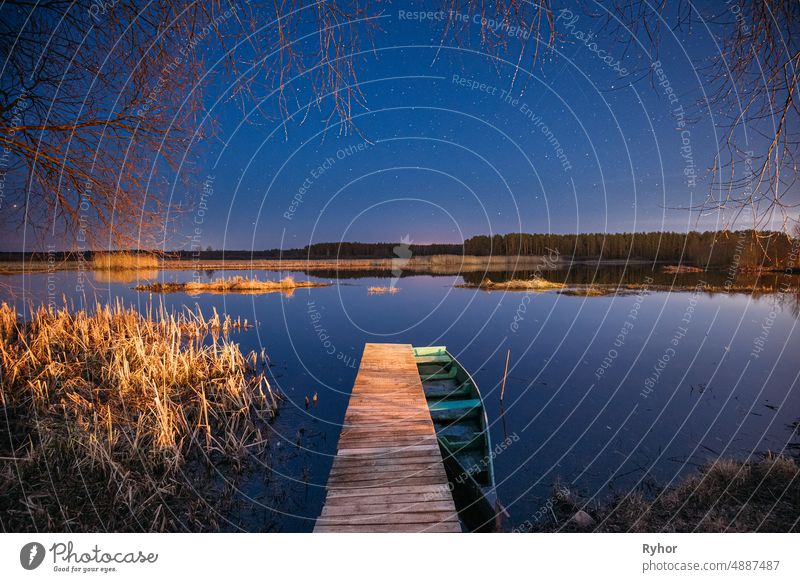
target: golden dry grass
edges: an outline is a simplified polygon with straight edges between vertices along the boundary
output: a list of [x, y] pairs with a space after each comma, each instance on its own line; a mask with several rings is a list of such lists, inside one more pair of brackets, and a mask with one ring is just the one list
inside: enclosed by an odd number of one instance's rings
[[704, 466], [684, 480], [646, 495], [638, 491], [618, 496], [606, 503], [591, 507], [561, 494], [554, 497], [555, 513], [559, 515], [559, 522], [538, 528], [545, 531], [580, 530], [567, 522], [569, 516], [582, 508], [596, 521], [590, 529], [595, 531], [618, 532], [798, 532], [800, 510], [800, 466], [796, 460], [786, 456], [767, 454], [762, 458], [744, 462], [732, 459], [721, 459]]
[[387, 293], [392, 294], [396, 294], [400, 288], [393, 287], [369, 286], [368, 289], [368, 294], [385, 294]]
[[93, 270], [107, 271], [126, 270], [135, 270], [144, 269], [153, 270], [159, 268], [159, 260], [158, 256], [152, 253], [110, 252], [96, 252], [92, 254], [90, 265]]
[[159, 272], [155, 270], [141, 269], [139, 270], [96, 270], [92, 272], [93, 279], [98, 283], [107, 284], [118, 283], [123, 284], [144, 281], [150, 281], [158, 278]]
[[596, 297], [609, 295], [615, 293], [614, 289], [610, 287], [588, 286], [576, 287], [563, 290], [560, 294], [571, 296]]
[[309, 281], [296, 281], [291, 277], [286, 277], [279, 281], [260, 280], [237, 276], [230, 278], [222, 278], [207, 282], [176, 282], [156, 283], [136, 286], [136, 290], [160, 293], [169, 293], [182, 292], [190, 294], [209, 293], [244, 293], [248, 294], [277, 292], [292, 293], [295, 289], [329, 286], [329, 283], [321, 283]]
[[88, 531], [93, 529], [162, 531], [213, 528], [214, 515], [197, 514], [197, 524], [183, 510], [200, 483], [187, 480], [187, 462], [217, 458], [234, 465], [265, 446], [265, 425], [275, 413], [277, 402], [265, 375], [266, 354], [244, 354], [228, 335], [237, 322], [215, 313], [207, 320], [199, 310], [172, 314], [161, 309], [142, 314], [117, 302], [113, 307], [97, 305], [92, 313], [40, 307], [31, 311], [26, 323], [5, 303], [0, 306], [0, 414], [9, 422], [0, 441], [0, 454], [7, 462], [0, 466], [0, 484], [4, 492], [0, 507], [4, 530]]
[[662, 268], [662, 272], [670, 274], [695, 273], [705, 272], [705, 269], [693, 266], [687, 265], [667, 265]]
[[467, 288], [478, 288], [486, 290], [534, 291], [545, 291], [555, 289], [563, 289], [567, 285], [548, 281], [540, 277], [535, 277], [531, 279], [513, 279], [502, 282], [495, 282], [487, 277], [478, 284], [465, 283], [457, 286]]

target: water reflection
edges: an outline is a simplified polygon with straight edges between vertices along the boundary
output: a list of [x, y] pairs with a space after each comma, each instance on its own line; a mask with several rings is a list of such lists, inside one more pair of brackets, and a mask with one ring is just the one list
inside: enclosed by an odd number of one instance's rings
[[144, 281], [150, 281], [158, 278], [159, 271], [155, 270], [95, 270], [91, 271], [94, 281], [98, 283], [138, 283]]
[[[797, 293], [745, 294], [653, 292], [599, 297], [569, 297], [554, 293], [485, 292], [453, 287], [463, 279], [456, 275], [404, 275], [400, 294], [368, 295], [367, 288], [391, 286], [391, 273], [337, 273], [342, 282], [329, 288], [299, 289], [292, 295], [154, 295], [132, 291], [130, 282], [108, 280], [91, 292], [102, 302], [119, 298], [144, 310], [152, 300], [172, 310], [195, 305], [259, 323], [236, 337], [244, 352], [268, 350], [271, 383], [286, 399], [271, 429], [271, 459], [262, 473], [251, 475], [239, 485], [278, 529], [309, 531], [322, 506], [327, 479], [364, 343], [375, 342], [445, 345], [473, 375], [485, 397], [494, 442], [514, 433], [521, 437], [495, 459], [498, 492], [511, 517], [511, 526], [529, 520], [550, 496], [554, 483], [563, 483], [590, 499], [651, 482], [666, 483], [686, 475], [697, 465], [720, 456], [744, 458], [756, 451], [798, 450], [799, 395], [796, 384], [800, 338], [797, 332], [798, 302]], [[701, 277], [714, 285], [725, 285], [725, 273], [654, 273], [647, 267], [611, 267], [598, 271], [589, 265], [541, 273], [545, 278], [570, 284], [637, 284], [650, 275], [658, 285], [694, 286]], [[48, 274], [3, 279], [17, 291], [14, 297], [2, 294], [16, 303], [48, 301]], [[80, 304], [78, 273], [55, 273], [57, 292]], [[786, 279], [779, 273], [765, 275], [743, 274], [735, 283], [780, 287]], [[188, 281], [196, 277], [193, 271], [158, 272], [157, 280]], [[498, 397], [508, 348], [512, 355], [502, 408]], [[296, 278], [326, 281], [336, 274], [311, 272]], [[519, 272], [491, 273], [492, 280], [526, 276]], [[304, 406], [317, 393], [318, 406]], [[226, 277], [253, 273], [225, 271]]]

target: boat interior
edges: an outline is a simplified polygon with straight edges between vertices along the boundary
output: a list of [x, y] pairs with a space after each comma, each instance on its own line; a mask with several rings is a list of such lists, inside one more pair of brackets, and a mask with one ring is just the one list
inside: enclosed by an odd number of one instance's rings
[[481, 488], [493, 486], [491, 460], [486, 458], [490, 449], [484, 412], [480, 394], [471, 377], [447, 351], [443, 346], [432, 348], [415, 348], [415, 353], [424, 391], [438, 438], [443, 448], [457, 459], [465, 473], [469, 473]]

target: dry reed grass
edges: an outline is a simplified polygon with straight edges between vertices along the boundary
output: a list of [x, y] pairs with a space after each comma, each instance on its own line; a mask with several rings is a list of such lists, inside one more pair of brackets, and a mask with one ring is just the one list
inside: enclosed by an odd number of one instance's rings
[[392, 294], [396, 294], [400, 288], [393, 287], [369, 286], [368, 289], [368, 294], [385, 294], [387, 293]]
[[199, 310], [176, 314], [150, 309], [144, 316], [118, 302], [113, 306], [96, 306], [92, 313], [40, 307], [31, 310], [26, 324], [6, 303], [0, 306], [0, 403], [6, 424], [0, 436], [0, 484], [4, 492], [0, 507], [0, 520], [5, 531], [161, 531], [214, 529], [218, 510], [197, 496], [202, 483], [187, 476], [198, 466], [222, 463], [234, 467], [266, 446], [266, 425], [275, 413], [277, 401], [266, 378], [266, 353], [244, 355], [227, 335], [237, 322], [215, 313], [207, 320]]
[[662, 267], [662, 272], [670, 274], [695, 273], [705, 272], [705, 269], [693, 266], [687, 265], [667, 265]]
[[92, 269], [101, 271], [136, 270], [142, 269], [155, 270], [159, 268], [159, 257], [152, 253], [114, 252], [96, 252], [92, 254], [90, 265]]
[[547, 531], [568, 531], [581, 529], [566, 520], [579, 509], [585, 510], [595, 520], [594, 531], [621, 532], [798, 532], [800, 510], [800, 466], [796, 460], [786, 456], [767, 454], [762, 458], [744, 462], [732, 459], [720, 459], [701, 468], [683, 481], [667, 487], [656, 487], [655, 494], [646, 495], [638, 491], [618, 496], [606, 503], [592, 508], [577, 500], [563, 495], [555, 495], [555, 513], [559, 515], [559, 522], [540, 529]]
[[326, 287], [330, 283], [321, 283], [309, 281], [297, 281], [288, 276], [279, 281], [260, 280], [237, 276], [230, 278], [222, 278], [207, 282], [158, 282], [151, 284], [137, 286], [135, 289], [139, 291], [146, 291], [158, 293], [169, 293], [182, 292], [190, 294], [209, 293], [258, 293], [281, 292], [290, 294], [299, 288]]
[[741, 532], [782, 532], [797, 531], [800, 506], [800, 467], [794, 459], [782, 456], [767, 455], [764, 459], [745, 463], [729, 459], [719, 460], [705, 467], [682, 483], [662, 490], [653, 501], [638, 493], [619, 500], [606, 508], [603, 518], [605, 529], [610, 531]]
[[[461, 255], [434, 255], [416, 256], [409, 259], [348, 259], [344, 258], [322, 259], [255, 259], [251, 260], [231, 259], [205, 259], [200, 261], [174, 258], [164, 254], [158, 267], [164, 270], [223, 271], [329, 271], [394, 270], [399, 267], [405, 272], [444, 274], [456, 274], [467, 272], [485, 271], [489, 268], [507, 270], [525, 267], [546, 266], [552, 264], [543, 256], [483, 256]], [[17, 262], [0, 262], [0, 273], [37, 272], [46, 272], [49, 268], [47, 261]], [[59, 266], [59, 270], [77, 270], [80, 265], [78, 261], [70, 260]], [[127, 270], [133, 267], [120, 267]]]
[[463, 288], [478, 288], [486, 290], [536, 291], [544, 291], [554, 289], [560, 289], [567, 288], [565, 284], [548, 281], [540, 277], [535, 277], [531, 279], [513, 279], [502, 282], [495, 282], [487, 277], [478, 284], [464, 283], [456, 286]]
[[92, 272], [93, 279], [98, 283], [107, 284], [117, 283], [124, 284], [137, 282], [154, 280], [158, 278], [159, 272], [155, 270], [141, 269], [139, 270], [96, 270]]
[[565, 289], [560, 292], [562, 295], [588, 297], [597, 297], [609, 295], [615, 293], [615, 289], [613, 287], [585, 286], [580, 287], [576, 287]]

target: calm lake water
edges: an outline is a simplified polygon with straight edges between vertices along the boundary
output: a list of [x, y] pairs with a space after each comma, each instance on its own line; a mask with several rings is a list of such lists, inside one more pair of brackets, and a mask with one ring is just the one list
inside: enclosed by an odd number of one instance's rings
[[[367, 286], [389, 286], [389, 277], [357, 272], [330, 287], [299, 290], [292, 295], [152, 295], [131, 290], [135, 282], [100, 281], [88, 274], [80, 294], [78, 272], [0, 277], [1, 296], [21, 309], [27, 302], [69, 301], [121, 299], [142, 308], [154, 300], [176, 309], [194, 305], [259, 322], [256, 328], [234, 335], [244, 351], [266, 349], [272, 361], [272, 384], [287, 397], [273, 426], [270, 464], [235, 483], [244, 497], [256, 503], [259, 509], [228, 517], [230, 528], [310, 531], [322, 506], [324, 488], [365, 341], [447, 346], [472, 373], [486, 400], [494, 443], [511, 436], [512, 444], [494, 459], [500, 499], [511, 515], [511, 527], [535, 518], [557, 482], [591, 499], [679, 479], [702, 463], [723, 456], [743, 458], [769, 450], [798, 453], [800, 337], [796, 294], [733, 295], [662, 291], [587, 298], [548, 293], [491, 292], [453, 287], [464, 280], [459, 276], [405, 276], [396, 283], [401, 290], [395, 295], [368, 295]], [[498, 400], [507, 350], [512, 350], [504, 407]], [[163, 280], [192, 280], [193, 271], [151, 273]], [[625, 272], [626, 282], [641, 282], [647, 273]], [[306, 410], [304, 398], [317, 392], [319, 404]], [[202, 275], [209, 278], [254, 273], [226, 271]], [[680, 281], [691, 286], [703, 276], [694, 274]], [[291, 273], [298, 279], [327, 280], [301, 273]], [[583, 275], [565, 274], [562, 280]]]

